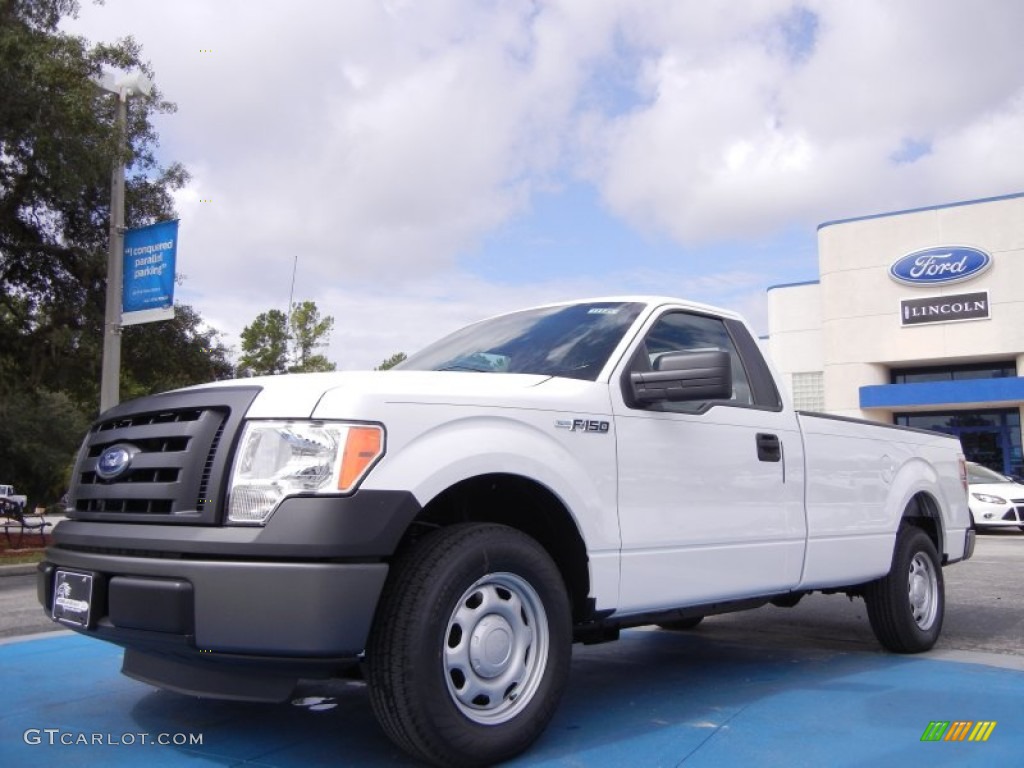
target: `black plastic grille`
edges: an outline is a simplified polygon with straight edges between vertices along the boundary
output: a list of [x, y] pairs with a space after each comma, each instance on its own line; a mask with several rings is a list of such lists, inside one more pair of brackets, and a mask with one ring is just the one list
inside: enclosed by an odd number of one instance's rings
[[212, 503], [210, 496], [210, 485], [216, 458], [221, 439], [224, 431], [224, 423], [222, 423], [215, 434], [212, 441], [202, 470], [197, 501], [197, 508], [201, 508], [205, 505]]
[[[71, 496], [73, 518], [127, 522], [155, 522], [212, 524], [220, 521], [219, 503], [230, 464], [228, 454], [245, 412], [260, 389], [252, 387], [224, 387], [165, 394], [144, 398], [117, 406], [93, 425], [85, 439], [76, 465]], [[112, 446], [123, 446], [131, 455], [129, 466], [113, 478], [105, 479], [97, 471], [101, 456]]]
[[[188, 448], [190, 437], [186, 436], [176, 437], [152, 438], [135, 440], [134, 444], [144, 451], [152, 453], [159, 452], [174, 452], [183, 451]], [[104, 449], [114, 443], [100, 442], [89, 446], [89, 458], [98, 458]]]
[[99, 432], [142, 426], [147, 426], [155, 424], [176, 423], [190, 421], [195, 421], [201, 418], [203, 411], [199, 409], [185, 409], [181, 410], [169, 410], [151, 413], [133, 415], [129, 417], [114, 418], [93, 425], [93, 432]]

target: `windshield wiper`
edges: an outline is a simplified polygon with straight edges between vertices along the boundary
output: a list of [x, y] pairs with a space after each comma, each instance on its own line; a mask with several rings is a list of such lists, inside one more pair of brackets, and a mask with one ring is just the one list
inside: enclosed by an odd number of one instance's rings
[[483, 372], [490, 373], [494, 371], [491, 369], [484, 369], [462, 364], [454, 364], [435, 369], [437, 371], [456, 371], [479, 372]]

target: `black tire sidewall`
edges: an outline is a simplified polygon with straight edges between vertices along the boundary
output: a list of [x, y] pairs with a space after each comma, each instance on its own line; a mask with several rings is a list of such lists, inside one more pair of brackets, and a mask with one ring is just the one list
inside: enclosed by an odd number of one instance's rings
[[[871, 609], [878, 611], [886, 610], [886, 606], [891, 606], [892, 615], [888, 617], [895, 637], [888, 642], [880, 637], [883, 643], [893, 650], [913, 653], [930, 649], [939, 638], [944, 618], [944, 580], [941, 566], [934, 544], [925, 532], [916, 527], [908, 525], [900, 531], [890, 573], [876, 585], [877, 592], [873, 597]], [[929, 629], [922, 629], [914, 620], [909, 598], [909, 580], [910, 564], [919, 553], [928, 559], [936, 578], [936, 615]]]

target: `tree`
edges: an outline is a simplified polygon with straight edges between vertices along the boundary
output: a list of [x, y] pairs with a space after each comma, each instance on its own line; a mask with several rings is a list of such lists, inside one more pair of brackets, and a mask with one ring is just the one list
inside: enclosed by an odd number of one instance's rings
[[243, 353], [239, 361], [239, 374], [248, 376], [281, 374], [287, 371], [289, 335], [287, 317], [279, 310], [272, 309], [257, 316], [253, 323], [245, 328], [241, 334], [241, 347]]
[[375, 370], [387, 370], [392, 368], [407, 359], [407, 355], [401, 351], [393, 355], [382, 362]]
[[[99, 353], [102, 343], [111, 171], [120, 146], [114, 118], [116, 97], [97, 88], [90, 80], [104, 68], [137, 69], [155, 80], [151, 67], [141, 59], [141, 47], [131, 38], [90, 47], [84, 39], [57, 31], [61, 17], [78, 13], [77, 0], [8, 0], [0, 4], [0, 93], [4, 93], [0, 117], [0, 321], [5, 342], [0, 353], [8, 362], [0, 367], [0, 394], [9, 389], [68, 388], [73, 400], [90, 412], [95, 412], [99, 382]], [[188, 175], [179, 163], [160, 168], [155, 159], [156, 136], [151, 121], [153, 114], [176, 109], [155, 88], [151, 96], [130, 99], [126, 129], [126, 227], [137, 227], [174, 217], [171, 192], [187, 183]]]
[[[1, 419], [0, 475], [36, 494], [58, 493], [86, 425], [97, 413], [105, 294], [111, 171], [122, 143], [115, 126], [115, 98], [90, 82], [102, 69], [139, 70], [156, 80], [133, 38], [91, 46], [84, 39], [58, 31], [61, 18], [77, 14], [78, 0], [0, 0], [0, 393]], [[124, 329], [122, 393], [135, 394], [223, 377], [231, 367], [213, 331], [202, 331], [199, 315], [180, 305], [180, 319]], [[156, 88], [150, 96], [130, 98], [125, 133], [126, 227], [137, 227], [174, 217], [172, 192], [186, 184], [189, 175], [179, 163], [161, 167], [154, 158], [157, 139], [151, 120], [155, 114], [175, 111]], [[200, 347], [220, 350], [220, 355], [197, 355]]]
[[[0, 93], [4, 94], [0, 120], [0, 302], [22, 302], [17, 320], [23, 325], [37, 325], [44, 342], [51, 329], [62, 327], [75, 330], [94, 321], [96, 295], [102, 300], [108, 230], [111, 169], [120, 147], [114, 119], [116, 97], [97, 88], [91, 81], [104, 67], [141, 70], [153, 79], [152, 69], [141, 58], [141, 48], [130, 38], [89, 48], [84, 39], [56, 31], [61, 17], [78, 13], [77, 0], [8, 0], [0, 5]], [[125, 162], [131, 173], [126, 189], [126, 227], [142, 226], [174, 215], [170, 193], [189, 179], [182, 165], [159, 167], [154, 156], [156, 136], [150, 119], [154, 113], [175, 111], [156, 89], [150, 97], [129, 100]], [[28, 345], [40, 357], [48, 352], [48, 343]], [[45, 364], [34, 372], [47, 373]]]
[[28, 496], [30, 506], [43, 506], [59, 498], [67, 488], [74, 459], [89, 420], [82, 410], [64, 393], [47, 390], [13, 392], [0, 399], [0, 475], [4, 478], [3, 482], [16, 484], [21, 492]]
[[203, 327], [201, 316], [189, 305], [176, 304], [174, 319], [124, 327], [122, 343], [121, 398], [126, 400], [157, 392], [213, 381], [232, 378], [236, 372], [228, 357], [229, 351], [220, 340], [220, 332]]
[[334, 363], [329, 362], [324, 355], [313, 353], [316, 349], [327, 345], [329, 335], [333, 328], [334, 320], [332, 316], [321, 317], [315, 302], [309, 300], [293, 304], [291, 320], [291, 335], [294, 342], [294, 364], [287, 370], [294, 372], [333, 371], [337, 368]]

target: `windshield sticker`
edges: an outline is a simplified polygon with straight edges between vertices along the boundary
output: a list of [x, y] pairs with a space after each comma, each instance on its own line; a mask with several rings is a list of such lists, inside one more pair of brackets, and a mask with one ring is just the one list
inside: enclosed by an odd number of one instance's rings
[[614, 315], [618, 313], [619, 309], [618, 308], [604, 307], [593, 307], [588, 310], [588, 314]]

